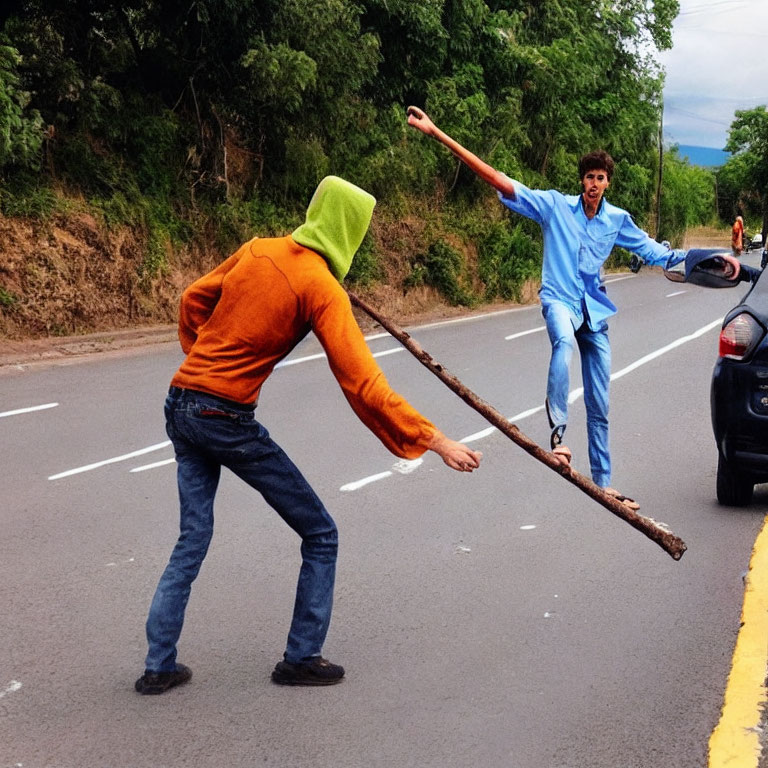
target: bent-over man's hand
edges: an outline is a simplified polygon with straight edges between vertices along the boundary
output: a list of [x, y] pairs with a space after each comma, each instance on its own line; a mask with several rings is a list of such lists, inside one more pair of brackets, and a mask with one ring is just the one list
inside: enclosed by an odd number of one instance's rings
[[448, 438], [439, 431], [435, 433], [428, 448], [440, 455], [446, 465], [457, 471], [467, 472], [471, 472], [479, 467], [482, 456], [481, 452], [472, 450], [463, 444]]

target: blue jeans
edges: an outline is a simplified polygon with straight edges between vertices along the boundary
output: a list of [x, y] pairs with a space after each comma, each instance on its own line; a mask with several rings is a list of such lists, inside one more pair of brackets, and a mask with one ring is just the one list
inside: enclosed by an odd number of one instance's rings
[[331, 619], [338, 540], [336, 526], [320, 500], [295, 465], [255, 419], [253, 409], [200, 392], [171, 388], [165, 405], [166, 429], [175, 449], [180, 503], [180, 535], [154, 595], [146, 625], [149, 649], [145, 665], [148, 672], [173, 671], [176, 667], [176, 645], [180, 635], [192, 583], [198, 574], [213, 534], [213, 505], [222, 466], [226, 467], [262, 494], [265, 500], [301, 538], [302, 563], [298, 581], [293, 617], [284, 658], [292, 664], [320, 654]]
[[591, 330], [586, 319], [575, 329], [578, 322], [572, 312], [564, 305], [556, 302], [543, 307], [543, 314], [552, 348], [547, 384], [547, 396], [550, 417], [556, 426], [567, 425], [568, 413], [569, 369], [574, 349], [577, 344], [580, 352], [587, 422], [588, 450], [592, 478], [597, 486], [606, 487], [610, 485], [611, 477], [608, 418], [611, 357], [607, 322], [603, 322], [597, 331]]

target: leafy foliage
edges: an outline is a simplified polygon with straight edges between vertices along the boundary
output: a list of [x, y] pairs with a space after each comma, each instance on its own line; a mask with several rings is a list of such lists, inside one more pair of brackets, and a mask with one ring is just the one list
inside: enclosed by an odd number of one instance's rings
[[42, 120], [38, 111], [34, 109], [29, 109], [30, 94], [20, 89], [20, 78], [17, 71], [21, 61], [21, 56], [12, 46], [3, 44], [0, 36], [0, 169], [9, 165], [17, 165], [23, 167], [35, 167], [39, 161], [39, 151], [43, 142]]
[[[175, 245], [206, 236], [225, 252], [253, 234], [277, 234], [296, 226], [317, 181], [326, 173], [338, 173], [370, 190], [390, 218], [407, 213], [416, 197], [431, 199], [434, 216], [408, 282], [433, 285], [454, 302], [468, 304], [480, 296], [516, 298], [523, 283], [539, 274], [540, 235], [531, 222], [489, 211], [496, 204], [491, 193], [441, 147], [407, 128], [403, 111], [410, 102], [424, 107], [448, 133], [506, 173], [529, 184], [577, 192], [576, 161], [583, 152], [602, 147], [618, 161], [610, 198], [644, 222], [654, 206], [661, 75], [649, 51], [668, 49], [678, 0], [506, 0], [172, 0], [6, 0], [0, 14], [0, 207], [42, 216], [55, 187], [83, 196], [108, 226], [126, 224], [145, 232], [147, 245], [141, 279], [160, 273]], [[708, 182], [673, 160], [669, 162], [662, 219], [672, 229], [704, 214], [697, 199], [710, 201]], [[382, 255], [369, 235], [355, 261], [349, 279], [364, 282], [380, 279]], [[41, 168], [34, 179], [26, 169]]]
[[458, 250], [443, 239], [438, 239], [429, 245], [426, 251], [417, 255], [412, 266], [412, 271], [405, 284], [409, 286], [426, 284], [438, 289], [452, 304], [469, 306], [473, 303], [473, 299], [463, 284], [465, 280], [466, 265], [463, 256]]
[[716, 216], [715, 193], [715, 176], [711, 171], [690, 165], [682, 160], [675, 149], [664, 154], [663, 191], [661, 201], [658, 239], [679, 244], [686, 229], [699, 225], [714, 223]]
[[728, 210], [723, 211], [724, 216], [729, 220], [738, 213], [749, 211], [760, 216], [762, 223], [763, 242], [768, 234], [768, 109], [763, 105], [750, 110], [736, 111], [725, 149], [734, 153], [728, 160], [718, 175], [718, 180], [723, 186], [724, 198], [728, 203]]

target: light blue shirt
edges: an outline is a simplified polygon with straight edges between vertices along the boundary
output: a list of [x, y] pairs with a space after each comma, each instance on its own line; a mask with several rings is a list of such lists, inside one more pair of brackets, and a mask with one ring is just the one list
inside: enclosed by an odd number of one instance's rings
[[673, 252], [668, 247], [657, 242], [635, 224], [628, 212], [602, 200], [597, 214], [590, 220], [585, 214], [580, 195], [565, 195], [555, 190], [533, 190], [514, 180], [515, 197], [507, 197], [499, 193], [500, 200], [508, 208], [537, 222], [542, 228], [544, 248], [540, 297], [543, 307], [555, 301], [565, 304], [571, 310], [574, 327], [578, 328], [586, 318], [592, 330], [598, 330], [604, 321], [616, 312], [616, 306], [608, 299], [600, 270], [615, 245], [636, 253], [648, 265], [666, 265]]

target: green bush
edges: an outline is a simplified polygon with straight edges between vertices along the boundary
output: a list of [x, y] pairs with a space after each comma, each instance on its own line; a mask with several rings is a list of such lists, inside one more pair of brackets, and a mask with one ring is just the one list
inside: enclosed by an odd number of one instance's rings
[[19, 299], [16, 295], [11, 292], [0, 286], [0, 307], [7, 309], [11, 309], [14, 305], [18, 303]]
[[462, 286], [462, 280], [465, 269], [464, 259], [461, 253], [441, 238], [430, 244], [425, 253], [418, 254], [412, 267], [412, 271], [405, 283], [407, 287], [423, 284], [429, 285], [439, 290], [452, 305], [472, 306], [477, 300]]
[[23, 59], [15, 48], [5, 44], [6, 40], [5, 36], [0, 36], [0, 169], [14, 165], [21, 167], [34, 168], [38, 166], [43, 139], [43, 128], [42, 119], [38, 110], [29, 108], [30, 94], [20, 88], [19, 66]]
[[478, 273], [485, 286], [485, 298], [491, 300], [498, 297], [507, 300], [520, 300], [520, 290], [525, 282], [539, 277], [541, 262], [541, 245], [536, 239], [526, 232], [524, 226], [518, 225], [511, 228], [505, 222], [497, 221], [487, 227], [477, 238], [478, 256]]
[[45, 220], [49, 219], [61, 206], [59, 199], [51, 187], [39, 175], [23, 171], [8, 176], [4, 184], [0, 180], [0, 210], [6, 217], [18, 217]]
[[289, 233], [301, 223], [302, 219], [299, 214], [278, 205], [272, 199], [256, 197], [248, 201], [234, 200], [217, 204], [211, 210], [210, 217], [215, 245], [222, 253], [229, 254], [242, 244], [255, 237], [278, 237]]
[[138, 192], [133, 175], [128, 171], [124, 157], [101, 146], [94, 140], [83, 134], [78, 133], [63, 139], [57, 144], [58, 148], [53, 157], [54, 166], [68, 184], [73, 188], [93, 196], [107, 196], [118, 191], [125, 193], [130, 188]]
[[347, 278], [351, 282], [363, 286], [368, 285], [381, 277], [381, 267], [376, 253], [374, 247], [373, 237], [368, 232], [353, 259], [351, 265]]
[[294, 199], [310, 198], [320, 180], [328, 174], [329, 160], [324, 151], [322, 144], [317, 138], [301, 139], [291, 135], [285, 141], [285, 162], [286, 166], [285, 183], [287, 193]]

